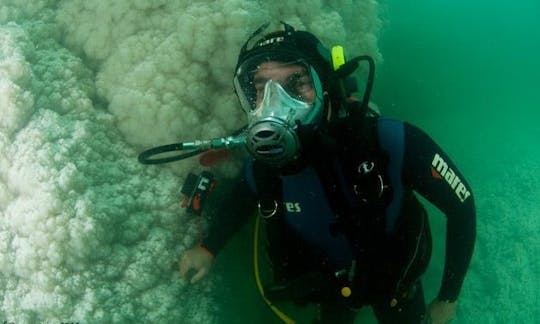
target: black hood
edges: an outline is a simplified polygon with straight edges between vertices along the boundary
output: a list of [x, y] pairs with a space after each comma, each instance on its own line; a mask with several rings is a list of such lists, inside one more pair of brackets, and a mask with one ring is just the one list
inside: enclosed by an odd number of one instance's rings
[[267, 34], [262, 35], [259, 39], [254, 39], [262, 34], [269, 24], [267, 23], [255, 31], [242, 47], [239, 54], [235, 72], [239, 69], [242, 64], [248, 60], [252, 60], [256, 64], [266, 61], [289, 61], [298, 59], [302, 59], [313, 66], [322, 82], [325, 89], [331, 72], [331, 55], [329, 50], [311, 33], [304, 31], [298, 31], [288, 24], [284, 23], [284, 30], [275, 31]]

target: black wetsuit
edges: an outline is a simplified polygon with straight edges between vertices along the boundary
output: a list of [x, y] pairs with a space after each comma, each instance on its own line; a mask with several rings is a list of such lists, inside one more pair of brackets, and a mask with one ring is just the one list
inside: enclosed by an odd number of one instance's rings
[[[442, 211], [447, 218], [446, 257], [443, 280], [438, 296], [439, 300], [456, 301], [472, 255], [476, 233], [475, 206], [470, 187], [453, 162], [429, 136], [410, 124], [383, 118], [369, 118], [362, 122], [350, 122], [338, 125], [321, 137], [309, 140], [303, 164], [295, 169], [276, 170], [257, 163], [248, 163], [245, 177], [229, 192], [231, 196], [222, 196], [222, 204], [231, 203], [227, 208], [220, 207], [212, 218], [209, 235], [202, 244], [216, 254], [226, 241], [254, 210], [258, 201], [271, 207], [275, 200], [279, 206], [276, 214], [267, 220], [268, 247], [278, 282], [299, 281], [308, 274], [317, 273], [316, 280], [321, 285], [306, 296], [292, 296], [306, 300], [324, 303], [329, 322], [352, 322], [354, 316], [345, 309], [365, 305], [372, 305], [380, 323], [420, 323], [425, 311], [424, 297], [419, 278], [427, 266], [431, 252], [431, 237], [427, 215], [414, 194], [420, 194]], [[343, 299], [339, 290], [343, 285], [352, 288], [351, 296]], [[253, 194], [249, 187], [257, 187], [258, 195]]]

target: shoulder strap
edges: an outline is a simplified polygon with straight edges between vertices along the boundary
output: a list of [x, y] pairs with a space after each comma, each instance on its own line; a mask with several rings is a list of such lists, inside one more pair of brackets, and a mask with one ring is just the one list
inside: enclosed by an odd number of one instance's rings
[[259, 212], [263, 218], [269, 218], [276, 215], [279, 216], [282, 212], [282, 182], [278, 170], [260, 162], [254, 161], [253, 164], [253, 178], [259, 199], [258, 206]]
[[380, 145], [382, 150], [384, 150], [389, 157], [387, 167], [387, 171], [393, 190], [392, 199], [390, 204], [386, 210], [386, 232], [390, 233], [394, 231], [397, 219], [402, 208], [404, 189], [401, 175], [403, 167], [403, 160], [405, 147], [404, 138], [404, 127], [403, 122], [390, 119], [381, 119], [379, 122], [378, 136], [380, 139]]
[[370, 107], [362, 107], [359, 101], [350, 100], [345, 103], [348, 116], [331, 122], [329, 126], [329, 135], [335, 138], [336, 145], [344, 145], [346, 149], [354, 150], [359, 149], [372, 151], [377, 149], [378, 144], [377, 121], [380, 115]]

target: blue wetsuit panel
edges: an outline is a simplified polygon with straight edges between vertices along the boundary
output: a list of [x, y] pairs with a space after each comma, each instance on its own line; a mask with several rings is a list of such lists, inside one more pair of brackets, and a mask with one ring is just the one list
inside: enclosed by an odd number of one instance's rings
[[300, 173], [283, 177], [283, 197], [285, 220], [302, 238], [310, 244], [319, 248], [329, 260], [329, 261], [337, 266], [349, 266], [353, 258], [353, 254], [350, 246], [345, 236], [341, 233], [330, 233], [330, 227], [335, 221], [335, 216], [327, 200], [324, 189], [315, 170], [312, 167], [308, 167]]

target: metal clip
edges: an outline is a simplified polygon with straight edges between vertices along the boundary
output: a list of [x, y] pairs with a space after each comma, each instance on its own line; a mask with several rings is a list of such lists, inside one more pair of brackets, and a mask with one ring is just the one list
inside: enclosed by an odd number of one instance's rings
[[259, 201], [257, 206], [258, 208], [259, 214], [262, 218], [267, 219], [273, 216], [277, 213], [278, 208], [278, 204], [276, 200], [274, 200], [274, 207], [271, 209], [263, 209], [262, 204], [261, 206], [261, 201]]

